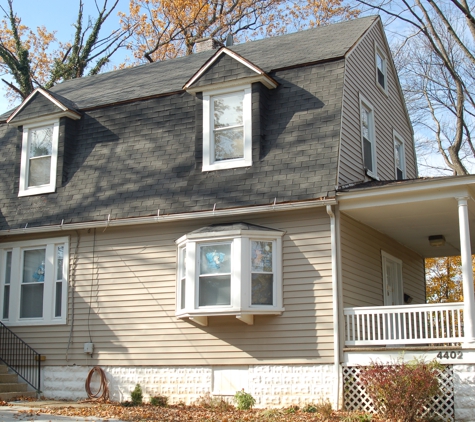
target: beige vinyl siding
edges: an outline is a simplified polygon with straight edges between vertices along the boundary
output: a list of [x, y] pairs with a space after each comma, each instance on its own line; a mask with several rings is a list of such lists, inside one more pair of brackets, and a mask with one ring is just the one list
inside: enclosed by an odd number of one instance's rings
[[[406, 114], [398, 86], [397, 76], [390, 61], [390, 52], [386, 47], [380, 23], [376, 23], [345, 59], [345, 80], [342, 109], [342, 124], [339, 171], [339, 186], [365, 180], [362, 150], [360, 113], [360, 94], [364, 97], [374, 109], [374, 117], [376, 148], [377, 175], [380, 180], [392, 180], [396, 179], [393, 130], [397, 131], [404, 141], [405, 152], [406, 178], [416, 177], [416, 167], [411, 127]], [[386, 53], [387, 63], [387, 74], [388, 96], [379, 88], [376, 81], [375, 44]]]
[[383, 306], [383, 292], [381, 251], [388, 253], [402, 261], [403, 276], [403, 291], [413, 297], [413, 304], [425, 303], [424, 263], [422, 257], [391, 239], [375, 230], [352, 219], [345, 214], [340, 214], [342, 286], [344, 307]]
[[[331, 363], [333, 359], [333, 319], [331, 287], [331, 253], [329, 219], [323, 207], [306, 212], [277, 213], [253, 217], [247, 216], [244, 221], [286, 231], [283, 241], [283, 293], [285, 312], [280, 316], [256, 316], [254, 325], [249, 326], [233, 317], [209, 317], [209, 326], [203, 327], [175, 318], [176, 250], [175, 240], [184, 234], [206, 225], [228, 221], [223, 219], [199, 220], [177, 224], [161, 224], [124, 228], [99, 228], [94, 230], [81, 230], [78, 250], [76, 233], [71, 233], [70, 250], [70, 295], [74, 292], [74, 321], [68, 353], [68, 340], [73, 319], [73, 307], [70, 299], [68, 324], [64, 326], [12, 327], [15, 332], [47, 358], [46, 365], [76, 364], [81, 365], [177, 365], [276, 364]], [[95, 345], [94, 355], [89, 359], [83, 352], [83, 343], [90, 341]]]

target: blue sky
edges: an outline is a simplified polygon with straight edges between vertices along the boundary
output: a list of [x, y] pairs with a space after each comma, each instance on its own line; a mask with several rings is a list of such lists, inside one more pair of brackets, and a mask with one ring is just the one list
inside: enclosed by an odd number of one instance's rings
[[[50, 31], [57, 30], [56, 37], [63, 42], [72, 40], [74, 33], [73, 23], [76, 21], [79, 4], [79, 0], [14, 0], [13, 5], [14, 10], [24, 24], [32, 29], [36, 29], [36, 27], [43, 25]], [[109, 33], [118, 26], [119, 18], [117, 15], [118, 11], [128, 12], [129, 0], [119, 0], [118, 6], [109, 18], [103, 30], [103, 34]], [[5, 84], [0, 81], [0, 114], [12, 108], [5, 96]], [[85, 23], [88, 16], [95, 17], [97, 14], [94, 0], [83, 0], [84, 4], [84, 13]], [[122, 62], [126, 52], [113, 56], [111, 67]], [[6, 0], [0, 0], [0, 5], [7, 11], [8, 4]], [[114, 0], [108, 0], [108, 5], [113, 4]], [[102, 6], [102, 0], [97, 0], [98, 4]], [[2, 18], [6, 15], [0, 10]], [[7, 79], [6, 75], [1, 75], [1, 78]]]

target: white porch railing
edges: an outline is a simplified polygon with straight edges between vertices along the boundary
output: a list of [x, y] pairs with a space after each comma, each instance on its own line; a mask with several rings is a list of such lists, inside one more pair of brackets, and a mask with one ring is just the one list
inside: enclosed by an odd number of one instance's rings
[[345, 346], [403, 345], [420, 344], [463, 343], [463, 303], [447, 303], [443, 304], [435, 304], [365, 307], [344, 308], [345, 330]]

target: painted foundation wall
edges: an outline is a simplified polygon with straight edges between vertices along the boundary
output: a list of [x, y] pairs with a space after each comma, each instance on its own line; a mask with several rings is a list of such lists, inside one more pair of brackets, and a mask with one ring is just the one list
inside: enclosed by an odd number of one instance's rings
[[[331, 400], [334, 385], [337, 381], [333, 365], [252, 365], [244, 367], [214, 367], [206, 366], [172, 367], [168, 366], [158, 367], [124, 367], [112, 366], [104, 367], [108, 379], [111, 400], [118, 401], [130, 400], [130, 393], [138, 382], [141, 386], [144, 396], [144, 401], [148, 402], [150, 396], [164, 395], [169, 397], [169, 403], [184, 403], [191, 404], [207, 393], [231, 398], [237, 391], [243, 388], [256, 399], [256, 407], [286, 407], [292, 405], [301, 405], [322, 400]], [[82, 366], [46, 366], [43, 370], [43, 381], [42, 390], [45, 397], [74, 400], [87, 398], [84, 385], [90, 367]], [[97, 391], [98, 383], [93, 381], [92, 390]]]

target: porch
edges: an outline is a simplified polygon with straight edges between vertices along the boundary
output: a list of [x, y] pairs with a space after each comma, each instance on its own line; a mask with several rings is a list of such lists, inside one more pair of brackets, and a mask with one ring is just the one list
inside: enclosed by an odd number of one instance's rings
[[[371, 266], [361, 258], [357, 270], [346, 271], [343, 278], [352, 272], [351, 293], [344, 289], [351, 285], [343, 279], [344, 308], [340, 316], [341, 342], [345, 349], [352, 348], [392, 346], [397, 347], [453, 347], [471, 349], [475, 347], [475, 300], [472, 261], [472, 245], [475, 240], [475, 176], [423, 179], [389, 182], [372, 182], [342, 190], [337, 194], [340, 212], [398, 244], [399, 249], [393, 245], [392, 257], [381, 248], [380, 254], [379, 287], [376, 281], [378, 262], [373, 248]], [[397, 258], [402, 249], [422, 258], [432, 258], [450, 256], [461, 256], [462, 268], [463, 303], [423, 304], [424, 297], [418, 296], [413, 304], [406, 288], [406, 280], [402, 275], [404, 262]], [[363, 297], [358, 289], [353, 273], [359, 272], [359, 282], [364, 283], [365, 271], [372, 271], [372, 287], [367, 283], [363, 286], [367, 296]], [[418, 274], [417, 285], [423, 288], [424, 274]], [[412, 277], [411, 282], [413, 287], [416, 279], [407, 269], [405, 274]], [[359, 235], [366, 236], [364, 230], [360, 226]], [[350, 295], [358, 296], [358, 300], [351, 299]], [[348, 246], [345, 250], [348, 256]]]

